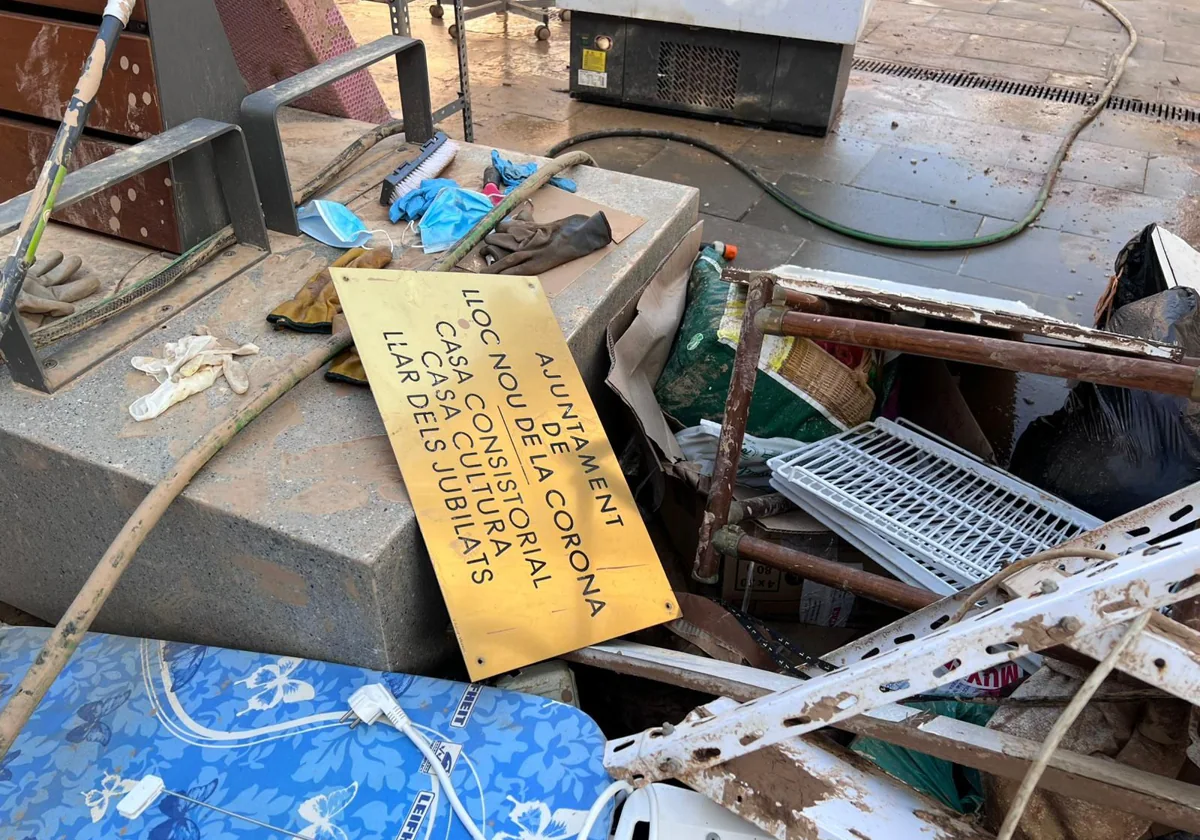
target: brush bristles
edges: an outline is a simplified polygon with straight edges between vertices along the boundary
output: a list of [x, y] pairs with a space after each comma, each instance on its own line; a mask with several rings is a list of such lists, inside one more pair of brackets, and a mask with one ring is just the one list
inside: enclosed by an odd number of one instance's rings
[[459, 145], [454, 141], [448, 139], [398, 183], [390, 186], [387, 203], [390, 205], [400, 198], [418, 189], [423, 180], [435, 178], [443, 172], [454, 159], [459, 149]]

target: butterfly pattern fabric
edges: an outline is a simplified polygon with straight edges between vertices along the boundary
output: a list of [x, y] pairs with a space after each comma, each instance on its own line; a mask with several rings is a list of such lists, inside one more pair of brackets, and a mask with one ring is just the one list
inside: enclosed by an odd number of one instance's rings
[[117, 774], [105, 772], [98, 788], [84, 792], [84, 800], [91, 814], [92, 822], [97, 822], [107, 814], [109, 806], [114, 800], [118, 801], [135, 786], [136, 781], [123, 779]]
[[73, 744], [87, 740], [107, 746], [111, 739], [112, 729], [105, 719], [113, 714], [129, 699], [130, 691], [125, 690], [104, 699], [89, 702], [80, 707], [76, 715], [83, 722], [66, 733], [66, 739]]
[[16, 761], [21, 756], [21, 751], [17, 749], [10, 749], [3, 759], [0, 759], [0, 783], [12, 781], [13, 774], [7, 765]]
[[186, 792], [187, 799], [169, 795], [160, 798], [158, 808], [166, 820], [158, 823], [149, 830], [149, 840], [200, 840], [201, 836], [199, 825], [193, 817], [193, 812], [205, 813], [204, 805], [217, 788], [218, 781], [214, 779], [206, 784], [190, 788]]
[[309, 824], [299, 832], [302, 836], [311, 840], [350, 840], [345, 831], [334, 822], [349, 805], [357, 793], [358, 786], [356, 782], [347, 787], [336, 790], [328, 794], [320, 794], [303, 802], [298, 809], [299, 816]]
[[281, 703], [298, 703], [314, 699], [314, 687], [308, 683], [290, 676], [303, 660], [291, 657], [281, 657], [274, 663], [261, 666], [244, 679], [237, 682], [257, 692], [247, 700], [247, 707], [240, 714], [273, 709]]
[[[66, 837], [78, 840], [249, 840], [297, 836], [312, 840], [422, 840], [431, 826], [437, 840], [469, 840], [420, 754], [401, 732], [384, 723], [352, 728], [343, 719], [352, 692], [368, 683], [383, 682], [437, 750], [467, 811], [496, 840], [572, 840], [593, 801], [611, 781], [602, 764], [604, 737], [593, 721], [577, 709], [553, 701], [492, 688], [320, 662], [193, 645], [88, 634], [0, 766], [0, 840]], [[0, 631], [0, 705], [6, 701], [50, 631], [42, 628], [2, 627]], [[137, 781], [150, 773], [163, 779], [165, 788], [188, 798], [163, 793], [136, 820], [122, 818], [116, 806]], [[606, 838], [608, 822], [602, 817], [592, 835], [595, 840]], [[277, 828], [276, 834], [242, 817]]]
[[169, 669], [172, 690], [177, 692], [185, 688], [198, 671], [203, 662], [207, 647], [200, 645], [194, 645], [175, 643], [166, 643], [163, 648], [164, 652], [164, 657]]

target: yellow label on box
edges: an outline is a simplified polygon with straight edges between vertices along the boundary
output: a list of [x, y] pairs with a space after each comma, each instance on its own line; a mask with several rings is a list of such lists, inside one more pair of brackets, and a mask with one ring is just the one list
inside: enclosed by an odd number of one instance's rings
[[419, 522], [471, 679], [478, 680], [676, 618], [681, 615], [655, 550], [539, 281], [529, 277], [333, 268], [333, 278]]
[[582, 49], [582, 57], [581, 66], [583, 70], [595, 72], [606, 72], [606, 59], [607, 53], [600, 50]]

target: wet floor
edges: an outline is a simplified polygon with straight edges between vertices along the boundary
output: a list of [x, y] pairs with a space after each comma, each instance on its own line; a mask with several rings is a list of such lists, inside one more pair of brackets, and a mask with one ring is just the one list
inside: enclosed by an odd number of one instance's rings
[[[1063, 135], [1083, 111], [1079, 106], [866, 73], [852, 73], [842, 112], [827, 137], [813, 138], [695, 119], [576, 102], [567, 94], [569, 24], [553, 18], [550, 41], [537, 41], [535, 22], [512, 16], [487, 15], [466, 24], [476, 142], [535, 155], [578, 133], [613, 127], [665, 128], [702, 138], [741, 158], [813, 211], [871, 233], [933, 241], [965, 238], [1004, 231], [1027, 214], [1045, 179], [1046, 168]], [[736, 242], [742, 267], [765, 268], [787, 263], [1018, 300], [1061, 319], [1091, 324], [1093, 308], [1110, 277], [1112, 263], [1121, 246], [1149, 222], [1163, 223], [1200, 245], [1193, 195], [1200, 193], [1200, 127], [1128, 113], [1105, 112], [1081, 134], [1034, 226], [1016, 237], [985, 248], [942, 252], [896, 249], [834, 233], [796, 216], [727, 164], [697, 149], [666, 141], [622, 138], [581, 145], [604, 167], [698, 187], [707, 238]], [[956, 47], [925, 63], [971, 69], [986, 59], [988, 73], [1022, 79], [1022, 47], [991, 41], [1058, 38], [1058, 29], [994, 21], [1016, 9], [1017, 0], [982, 1], [976, 10], [940, 13], [931, 0], [908, 4], [877, 0], [865, 32], [881, 33], [860, 43], [863, 54], [879, 52], [898, 20], [923, 16], [913, 23], [987, 29], [982, 39], [953, 38]], [[1056, 407], [1065, 390], [1038, 377], [1018, 377], [1014, 384], [993, 383], [998, 394], [994, 432], [1001, 452], [1032, 418]], [[410, 5], [413, 34], [426, 42], [435, 108], [457, 92], [456, 56], [444, 22], [431, 19], [423, 3]], [[1050, 50], [1038, 80], [1089, 87], [1094, 76], [1068, 69], [1097, 61], [1081, 47], [1034, 44]], [[1054, 22], [1073, 43], [1085, 43], [1097, 55], [1109, 55], [1104, 22], [1089, 10], [1052, 8], [1080, 23]], [[339, 5], [359, 43], [390, 31], [384, 4], [345, 1]], [[1172, 88], [1171, 78], [1191, 78], [1174, 65], [1151, 66], [1144, 53], [1129, 95], [1159, 96], [1146, 86]], [[392, 109], [400, 107], [394, 71], [382, 63], [373, 71]], [[461, 138], [462, 122], [454, 116], [442, 127]], [[962, 6], [976, 0], [946, 0]]]

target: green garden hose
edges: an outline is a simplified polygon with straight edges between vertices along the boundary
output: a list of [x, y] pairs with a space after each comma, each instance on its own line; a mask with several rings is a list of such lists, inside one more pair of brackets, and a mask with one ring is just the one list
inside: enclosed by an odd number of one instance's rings
[[945, 240], [923, 240], [899, 238], [861, 230], [826, 217], [802, 205], [796, 198], [769, 181], [753, 167], [717, 146], [702, 139], [671, 131], [629, 128], [607, 129], [583, 133], [563, 140], [545, 152], [546, 157], [555, 157], [566, 149], [588, 141], [605, 138], [628, 137], [661, 139], [690, 145], [715, 155], [745, 175], [788, 210], [817, 225], [855, 240], [900, 249], [920, 251], [943, 251], [976, 248], [1002, 242], [1015, 236], [1033, 224], [1043, 211], [1064, 160], [1077, 136], [1105, 107], [1124, 71], [1126, 62], [1137, 42], [1137, 33], [1130, 21], [1106, 0], [1093, 0], [1120, 22], [1129, 35], [1129, 43], [1117, 59], [1107, 84], [1096, 100], [1068, 130], [1050, 163], [1047, 176], [1028, 212], [1014, 224], [994, 233], [965, 239]]

